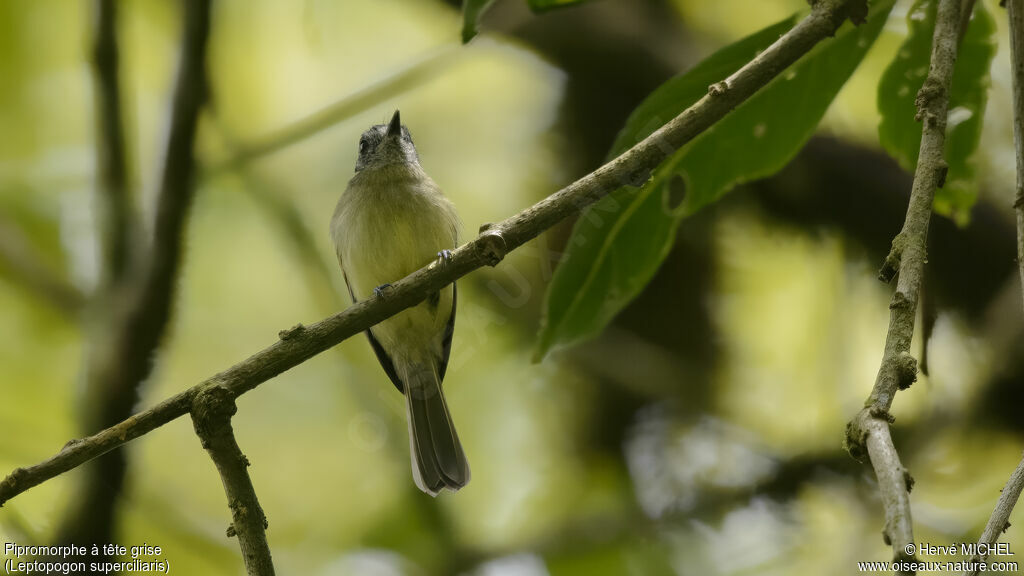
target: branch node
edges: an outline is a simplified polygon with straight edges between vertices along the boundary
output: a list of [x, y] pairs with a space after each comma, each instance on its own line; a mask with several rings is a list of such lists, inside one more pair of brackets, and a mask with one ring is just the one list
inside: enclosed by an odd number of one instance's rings
[[931, 74], [925, 80], [915, 99], [915, 105], [917, 109], [915, 116], [915, 120], [919, 121], [926, 120], [927, 125], [932, 126], [938, 121], [938, 117], [928, 110], [931, 104], [940, 96], [945, 96], [945, 91], [940, 81]]
[[[9, 474], [0, 484], [0, 491], [5, 492], [9, 491], [4, 489], [8, 489], [12, 492], [17, 493], [17, 490], [22, 481], [28, 476], [28, 470], [22, 467], [18, 467]], [[0, 508], [10, 498], [8, 497], [0, 496]]]
[[500, 230], [498, 229], [490, 229], [479, 235], [478, 254], [488, 266], [496, 266], [505, 256], [507, 252], [507, 244]]
[[235, 528], [233, 523], [231, 524], [230, 524], [226, 530], [226, 535], [229, 539], [230, 538], [237, 536], [237, 532]]
[[945, 160], [941, 160], [937, 163], [936, 170], [936, 176], [937, 188], [943, 188], [946, 182], [947, 177], [948, 173], [949, 167]]
[[867, 454], [865, 445], [866, 435], [855, 423], [855, 419], [847, 423], [843, 446], [853, 459], [859, 462], [863, 462]]
[[890, 309], [907, 309], [912, 307], [912, 301], [902, 292], [898, 290], [894, 294], [889, 306]]
[[908, 470], [904, 469], [903, 473], [906, 490], [908, 493], [912, 492], [913, 487], [916, 481], [915, 480]]
[[487, 222], [482, 224], [481, 224], [478, 231], [478, 234], [482, 234], [493, 227], [494, 227], [494, 223]]
[[280, 340], [288, 340], [300, 334], [305, 331], [305, 326], [300, 323], [288, 329], [279, 331], [278, 335]]
[[868, 0], [853, 0], [845, 3], [847, 17], [854, 25], [858, 26], [862, 24], [866, 21], [869, 11]]
[[77, 438], [69, 440], [61, 449], [61, 453], [67, 450], [72, 449], [76, 446], [82, 442], [82, 440]]
[[708, 94], [713, 97], [721, 96], [726, 94], [730, 88], [728, 82], [723, 80], [714, 84], [710, 85], [708, 89]]
[[[822, 10], [827, 14], [832, 17], [833, 23], [837, 30], [844, 20], [848, 19], [855, 25], [863, 24], [868, 16], [869, 8], [867, 0], [807, 0], [812, 8]], [[834, 30], [830, 35], [834, 35]]]
[[917, 379], [918, 368], [917, 361], [910, 353], [903, 351], [893, 361], [899, 390], [907, 390]]
[[871, 406], [866, 406], [849, 422], [847, 423], [844, 441], [844, 447], [851, 457], [862, 463], [868, 455], [867, 447], [868, 429], [866, 422], [868, 418], [888, 417], [888, 415], [885, 411]]
[[203, 389], [198, 392], [192, 402], [191, 409], [195, 430], [197, 434], [205, 443], [207, 438], [218, 433], [221, 427], [230, 426], [230, 418], [238, 411], [234, 400], [234, 396], [225, 386], [215, 385]]
[[883, 282], [888, 283], [895, 277], [900, 265], [904, 248], [906, 244], [906, 236], [902, 231], [895, 236], [892, 242], [890, 251], [885, 260], [879, 272], [878, 278]]
[[881, 406], [872, 405], [868, 408], [868, 412], [871, 417], [876, 419], [885, 420], [888, 424], [892, 424], [895, 422], [895, 418], [889, 413], [887, 409]]
[[830, 37], [834, 37], [836, 32], [843, 23], [848, 19], [856, 25], [863, 23], [866, 19], [868, 12], [867, 0], [808, 0], [813, 12], [825, 17], [830, 25], [824, 32]]
[[624, 184], [636, 188], [641, 188], [652, 178], [652, 170], [644, 168], [642, 169], [630, 172], [624, 176]]

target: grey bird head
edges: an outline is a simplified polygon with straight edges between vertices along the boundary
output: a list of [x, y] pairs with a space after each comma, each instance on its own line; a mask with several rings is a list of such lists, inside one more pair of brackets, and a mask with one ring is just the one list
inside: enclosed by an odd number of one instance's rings
[[409, 131], [407, 127], [401, 124], [400, 112], [396, 110], [389, 124], [379, 124], [373, 126], [362, 134], [359, 143], [359, 153], [355, 168], [356, 173], [368, 168], [374, 168], [394, 164], [418, 164], [418, 156]]

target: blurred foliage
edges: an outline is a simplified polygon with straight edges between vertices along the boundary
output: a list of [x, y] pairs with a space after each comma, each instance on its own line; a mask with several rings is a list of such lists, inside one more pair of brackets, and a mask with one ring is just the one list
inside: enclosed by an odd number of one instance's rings
[[566, 7], [586, 1], [587, 0], [526, 0], [531, 9], [538, 12], [555, 8]]
[[[996, 46], [994, 40], [995, 22], [982, 2], [975, 9], [958, 51], [950, 97], [945, 154], [949, 169], [944, 186], [935, 193], [935, 211], [951, 217], [964, 224], [977, 195], [978, 184], [973, 156], [979, 142], [989, 87], [989, 70]], [[913, 172], [916, 167], [921, 138], [920, 121], [915, 120], [917, 91], [927, 75], [935, 23], [937, 2], [930, 0], [916, 0], [907, 16], [909, 35], [878, 84], [878, 107], [882, 117], [879, 127], [879, 138], [882, 145], [907, 170]]]
[[[678, 222], [743, 182], [768, 176], [784, 167], [810, 138], [826, 109], [880, 32], [895, 1], [873, 2], [867, 23], [858, 27], [846, 23], [833, 40], [821, 44], [715, 125], [669, 157], [640, 189], [623, 187], [587, 209], [575, 224], [565, 260], [559, 266], [548, 290], [547, 303], [535, 357], [542, 358], [552, 347], [576, 342], [599, 333], [650, 281], [671, 247]], [[613, 158], [645, 138], [707, 94], [710, 85], [727, 78], [795, 24], [795, 16], [764, 29], [715, 53], [696, 67], [659, 87], [633, 112], [608, 155]]]
[[[810, 574], [852, 572], [854, 562], [889, 557], [878, 532], [884, 522], [870, 471], [851, 461], [840, 449], [844, 421], [859, 408], [878, 367], [887, 320], [887, 289], [874, 280], [875, 256], [830, 223], [781, 223], [761, 209], [757, 194], [747, 186], [689, 219], [665, 250], [705, 257], [704, 268], [662, 269], [614, 321], [606, 341], [581, 344], [588, 356], [556, 351], [540, 366], [528, 362], [545, 291], [569, 230], [558, 229], [460, 282], [460, 309], [446, 391], [475, 476], [459, 494], [426, 499], [411, 486], [403, 406], [363, 338], [354, 338], [241, 397], [234, 425], [270, 524], [268, 535], [279, 574], [340, 575]], [[219, 0], [215, 4], [211, 51], [212, 109], [205, 115], [197, 150], [208, 167], [443, 50], [460, 51], [442, 67], [384, 91], [372, 106], [341, 115], [313, 135], [250, 163], [203, 178], [190, 220], [174, 321], [139, 404], [148, 407], [274, 342], [278, 330], [331, 313], [345, 302], [327, 232], [329, 214], [352, 172], [359, 133], [401, 107], [427, 170], [459, 207], [467, 236], [549, 194], [576, 175], [582, 139], [563, 122], [578, 69], [563, 66], [519, 31], [528, 23], [569, 17], [593, 28], [569, 39], [583, 51], [639, 45], [623, 72], [650, 70], [668, 34], [689, 48], [679, 61], [691, 63], [806, 6], [805, 0], [672, 0], [670, 16], [645, 22], [642, 2], [595, 1], [535, 17], [521, 0], [496, 2], [484, 33], [464, 48], [457, 45], [464, 21], [457, 2], [410, 0], [305, 1]], [[95, 157], [89, 56], [90, 4], [74, 0], [0, 1], [0, 108], [0, 221], [12, 222], [55, 275], [88, 294], [96, 280], [96, 238], [91, 193]], [[1002, 337], [982, 319], [941, 308], [930, 347], [932, 370], [894, 404], [896, 444], [917, 481], [912, 497], [917, 538], [926, 542], [975, 540], [1020, 452], [1021, 426], [992, 419], [985, 406], [1010, 403], [993, 388], [997, 378], [1010, 378], [1017, 333]], [[0, 265], [0, 473], [47, 458], [78, 432], [83, 319], [61, 313], [22, 288], [9, 269]], [[229, 516], [219, 478], [185, 418], [129, 444], [130, 480], [120, 512], [122, 544], [158, 544], [179, 574], [238, 574], [242, 571], [237, 542], [224, 536]], [[149, 211], [180, 22], [177, 5], [156, 0], [123, 1], [119, 34], [132, 181], [143, 212]], [[823, 131], [878, 151], [878, 81], [905, 36], [908, 0], [899, 1], [874, 47], [824, 115]], [[978, 159], [982, 196], [1013, 189], [1008, 90], [1005, 34], [1000, 32]], [[0, 509], [0, 541], [46, 544], [79, 479], [73, 472], [28, 491]], [[1019, 324], [1019, 287], [1007, 284], [1013, 309], [990, 303], [991, 315]], [[707, 316], [706, 325], [654, 322], [685, 306]], [[790, 185], [832, 191], [797, 167]], [[615, 78], [585, 98], [607, 98], [633, 77]], [[1024, 522], [1016, 522], [1003, 537], [1015, 551], [1024, 543]], [[626, 117], [591, 118], [614, 134]], [[888, 239], [897, 231], [880, 225], [870, 233]], [[1005, 33], [1005, 15], [992, 9], [999, 30]], [[606, 60], [588, 61], [602, 79]]]
[[463, 17], [462, 42], [466, 43], [476, 36], [478, 32], [479, 19], [486, 10], [493, 4], [494, 0], [463, 0]]
[[[750, 214], [739, 214], [719, 221], [718, 249], [724, 265], [713, 305], [713, 318], [727, 340], [722, 353], [729, 358], [716, 374], [715, 401], [720, 413], [731, 422], [744, 426], [783, 457], [834, 448], [838, 432], [863, 401], [865, 382], [872, 382], [883, 343], [876, 328], [887, 323], [886, 289], [870, 276], [867, 266], [848, 267], [843, 240], [827, 233], [811, 237], [796, 230], [766, 225]], [[762, 320], [751, 326], [745, 319], [755, 315]]]
[[[462, 0], [462, 11], [463, 23], [461, 36], [463, 43], [467, 43], [477, 35], [480, 19], [495, 1], [493, 0]], [[555, 8], [568, 7], [586, 0], [526, 0], [527, 5], [535, 12], [541, 12]]]

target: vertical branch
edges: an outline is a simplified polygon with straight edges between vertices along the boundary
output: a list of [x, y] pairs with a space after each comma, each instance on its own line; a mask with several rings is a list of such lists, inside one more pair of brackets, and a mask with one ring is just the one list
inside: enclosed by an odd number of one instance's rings
[[893, 240], [892, 248], [879, 274], [881, 280], [888, 282], [899, 272], [897, 287], [890, 304], [890, 319], [882, 362], [873, 388], [864, 408], [847, 426], [847, 444], [854, 457], [869, 456], [879, 484], [886, 516], [884, 540], [893, 547], [894, 559], [908, 559], [910, 546], [914, 543], [909, 495], [914, 481], [903, 467], [892, 441], [889, 429], [892, 418], [889, 413], [896, 391], [908, 388], [916, 379], [917, 361], [909, 354], [926, 257], [927, 237], [935, 191], [944, 184], [948, 166], [943, 158], [949, 94], [958, 47], [961, 0], [939, 0], [928, 75], [916, 98], [917, 118], [923, 125], [919, 157], [903, 229]]
[[191, 411], [195, 432], [216, 466], [221, 478], [233, 520], [227, 531], [228, 537], [237, 536], [247, 573], [251, 576], [271, 576], [275, 573], [265, 531], [268, 524], [253, 487], [247, 468], [250, 464], [238, 446], [232, 429], [231, 418], [237, 411], [233, 393], [223, 386], [211, 386], [197, 394], [192, 404]]
[[96, 4], [95, 23], [95, 42], [93, 48], [93, 60], [95, 87], [97, 175], [97, 198], [100, 216], [99, 221], [102, 239], [102, 256], [104, 281], [108, 286], [117, 283], [123, 276], [131, 260], [131, 201], [128, 190], [125, 145], [119, 77], [119, 55], [116, 37], [117, 5], [116, 0], [98, 0]]
[[[94, 7], [94, 34], [91, 56], [93, 70], [97, 167], [95, 184], [102, 269], [102, 291], [108, 291], [121, 280], [131, 261], [132, 207], [128, 188], [119, 75], [119, 54], [116, 36], [117, 0], [96, 0]], [[0, 220], [0, 262], [30, 294], [48, 302], [67, 315], [74, 317], [85, 306], [85, 298], [79, 291], [46, 266], [29, 242], [11, 222]]]
[[[85, 427], [91, 430], [104, 428], [129, 417], [138, 397], [138, 386], [150, 375], [153, 356], [159, 345], [169, 319], [180, 262], [181, 242], [188, 209], [194, 192], [195, 164], [193, 146], [201, 107], [207, 93], [205, 59], [210, 13], [210, 0], [185, 0], [184, 5], [182, 44], [158, 186], [153, 239], [145, 251], [137, 256], [121, 282], [111, 287], [107, 297], [110, 307], [102, 317], [95, 318], [86, 365], [87, 405]], [[72, 505], [58, 532], [57, 541], [80, 544], [112, 541], [117, 497], [124, 480], [126, 465], [123, 453], [116, 452], [105, 456], [89, 467], [80, 493]]]
[[[185, 0], [182, 48], [171, 108], [167, 140], [165, 144], [157, 198], [153, 240], [149, 256], [150, 270], [145, 280], [140, 307], [144, 309], [148, 303], [154, 310], [152, 321], [145, 324], [154, 326], [166, 321], [173, 293], [174, 279], [180, 262], [181, 238], [189, 206], [193, 197], [196, 168], [193, 146], [198, 127], [199, 114], [208, 94], [208, 88], [205, 64], [210, 15], [210, 0]], [[159, 332], [159, 328], [148, 328], [149, 333]]]
[[1017, 259], [1021, 277], [1022, 297], [1024, 299], [1024, 7], [1021, 0], [1008, 0], [1007, 5], [1011, 50], [1014, 122], [1013, 128], [1016, 156], [1016, 192], [1014, 206], [1016, 214], [1017, 234]]
[[[1017, 258], [1021, 279], [1022, 297], [1024, 297], [1024, 0], [1008, 0], [1007, 7], [1010, 35], [1011, 53], [1014, 123], [1013, 128], [1016, 156], [1016, 190], [1014, 206], [1016, 212], [1017, 234]], [[1003, 490], [979, 541], [979, 550], [984, 544], [986, 549], [997, 541], [999, 536], [1009, 525], [1009, 517], [1024, 487], [1024, 458], [1022, 458]], [[984, 562], [985, 556], [978, 554], [973, 558], [973, 562]], [[967, 572], [968, 576], [974, 576], [979, 573], [977, 568]]]

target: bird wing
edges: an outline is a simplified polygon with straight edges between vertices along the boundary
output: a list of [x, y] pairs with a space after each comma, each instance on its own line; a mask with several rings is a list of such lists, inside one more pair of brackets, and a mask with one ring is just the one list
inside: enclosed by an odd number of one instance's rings
[[452, 296], [450, 317], [444, 331], [442, 345], [441, 353], [438, 359], [438, 380], [440, 383], [444, 379], [450, 355], [454, 329], [457, 304], [457, 286], [455, 282], [452, 283]]
[[[367, 329], [365, 333], [379, 362], [384, 369], [387, 375], [399, 392], [404, 394], [404, 386], [397, 373], [393, 361], [373, 334], [371, 330]], [[342, 267], [344, 279], [353, 303], [358, 302], [347, 274]], [[454, 328], [450, 325], [450, 329], [446, 331], [446, 335]], [[450, 323], [454, 323], [454, 312]], [[446, 340], [450, 345], [450, 337]]]

